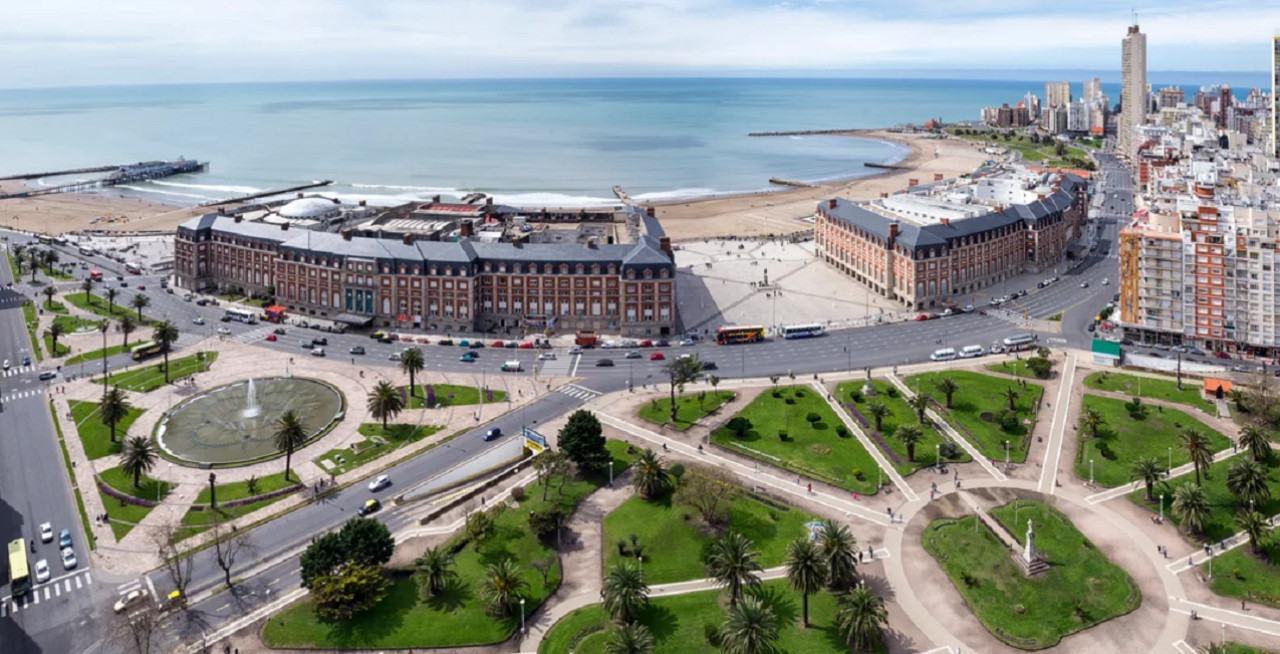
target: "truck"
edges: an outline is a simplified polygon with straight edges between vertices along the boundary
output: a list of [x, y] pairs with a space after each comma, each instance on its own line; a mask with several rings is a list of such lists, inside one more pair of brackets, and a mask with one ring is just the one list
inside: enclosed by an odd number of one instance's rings
[[575, 337], [575, 345], [582, 347], [594, 347], [598, 341], [598, 336], [596, 332], [592, 331], [577, 331]]

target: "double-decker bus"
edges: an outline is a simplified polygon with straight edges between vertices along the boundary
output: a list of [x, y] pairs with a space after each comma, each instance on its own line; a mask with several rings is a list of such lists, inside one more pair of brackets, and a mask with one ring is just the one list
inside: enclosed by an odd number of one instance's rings
[[1005, 347], [1013, 351], [1018, 351], [1028, 349], [1035, 346], [1035, 340], [1033, 336], [1029, 334], [1022, 334], [1003, 339], [1003, 343]]
[[131, 349], [131, 358], [136, 361], [140, 361], [162, 353], [164, 350], [164, 345], [155, 341], [147, 341], [136, 346]]
[[104, 277], [103, 273], [98, 270], [91, 270], [89, 273], [89, 277], [92, 281], [99, 282], [103, 281]]
[[31, 590], [31, 579], [29, 573], [26, 551], [26, 544], [23, 539], [15, 539], [8, 544], [9, 577], [11, 596], [17, 599]]
[[251, 324], [256, 324], [258, 320], [258, 316], [256, 312], [248, 309], [228, 308], [225, 312], [224, 316], [229, 320]]
[[783, 326], [781, 332], [784, 339], [792, 339], [822, 336], [825, 332], [824, 326], [819, 324], [806, 324], [802, 325]]
[[721, 327], [716, 330], [716, 343], [722, 345], [728, 344], [749, 343], [764, 341], [765, 336], [765, 328], [762, 326], [749, 326], [745, 327]]

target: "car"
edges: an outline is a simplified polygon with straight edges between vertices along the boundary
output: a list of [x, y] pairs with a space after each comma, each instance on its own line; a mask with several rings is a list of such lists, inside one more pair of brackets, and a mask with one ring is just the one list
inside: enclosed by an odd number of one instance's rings
[[1082, 281], [1080, 285], [1080, 288], [1089, 288], [1089, 282], [1087, 281]]
[[226, 315], [225, 315], [221, 317], [220, 316], [219, 321], [225, 323], [230, 323], [231, 321], [231, 317]]
[[1197, 356], [1205, 356], [1206, 352], [1195, 347], [1191, 347], [1187, 348], [1187, 353]]
[[659, 352], [654, 352], [649, 355], [649, 360], [664, 360], [665, 356], [662, 352], [658, 351]]
[[518, 347], [521, 349], [532, 349], [535, 347], [531, 341], [525, 341], [520, 343]]
[[643, 348], [653, 347], [654, 345], [653, 341], [649, 339], [645, 339], [638, 342], [637, 346]]
[[463, 362], [475, 362], [479, 356], [474, 352], [466, 352], [461, 356], [459, 360]]
[[52, 542], [54, 536], [54, 532], [51, 523], [47, 522], [41, 524], [39, 528], [41, 542], [46, 543]]
[[579, 346], [574, 346], [569, 350], [568, 354], [573, 355], [581, 355], [583, 351], [583, 348]]
[[1109, 280], [1108, 278], [1104, 278], [1101, 282], [1102, 285], [1104, 286], [1108, 286], [1109, 284]]
[[67, 547], [61, 550], [61, 556], [64, 569], [69, 570], [76, 568], [78, 564], [74, 551], [71, 547]]
[[610, 340], [606, 340], [601, 346], [602, 349], [614, 349], [618, 347], [617, 343]]
[[951, 308], [947, 308], [942, 312], [941, 316], [948, 317], [953, 315], [957, 312]]
[[631, 350], [626, 353], [624, 359], [638, 359], [642, 358], [642, 354], [637, 350]]
[[483, 436], [483, 440], [487, 442], [495, 440], [503, 436], [502, 432], [500, 427], [493, 427], [486, 431]]
[[1045, 286], [1045, 282], [1042, 281], [1037, 283], [1036, 288], [1039, 289], [1043, 289]]
[[31, 361], [30, 356], [26, 355], [23, 355], [21, 365], [24, 366], [29, 366], [31, 365]]
[[1130, 339], [1126, 338], [1122, 338], [1119, 343], [1124, 346], [1133, 346], [1134, 342]]
[[600, 359], [595, 362], [595, 367], [614, 367], [614, 362], [610, 359]]
[[1095, 332], [1097, 328], [1097, 324], [1095, 323], [1091, 323], [1086, 327], [1087, 331], [1091, 333]]
[[46, 559], [39, 559], [35, 565], [35, 575], [37, 584], [47, 582], [50, 578], [51, 572]]
[[72, 546], [72, 537], [69, 529], [64, 529], [59, 532], [59, 548], [67, 548]]
[[679, 341], [679, 346], [691, 346], [695, 345], [695, 340], [687, 338]]
[[477, 340], [472, 342], [468, 345], [469, 349], [481, 349], [485, 348], [485, 344], [481, 341]]
[[502, 340], [495, 340], [491, 342], [490, 346], [496, 348], [500, 348], [504, 347], [504, 344]]
[[278, 339], [277, 335], [275, 334], [276, 333], [266, 334], [265, 339], [266, 341], [273, 342], [277, 341]]
[[521, 345], [515, 341], [506, 341], [504, 345], [504, 349], [516, 349]]
[[964, 313], [972, 313], [974, 310], [974, 306], [972, 305], [966, 305], [963, 310]]
[[324, 348], [313, 348], [310, 353], [312, 356], [321, 357], [327, 356], [325, 351]]
[[391, 361], [397, 361], [397, 362], [401, 360], [400, 353], [394, 352], [388, 355], [388, 360]]
[[361, 516], [369, 515], [378, 511], [381, 507], [381, 503], [376, 499], [368, 499], [361, 507], [358, 512]]
[[916, 321], [926, 321], [930, 319], [929, 314], [922, 313], [917, 315], [914, 319]]
[[199, 306], [206, 306], [209, 304], [209, 300], [204, 298], [200, 298], [202, 299], [196, 300], [196, 304]]
[[632, 339], [625, 339], [620, 343], [621, 347], [626, 348], [633, 348], [638, 347], [640, 341]]
[[311, 349], [314, 345], [311, 340], [299, 340], [299, 344], [302, 349]]
[[47, 381], [56, 378], [57, 374], [55, 371], [46, 370], [41, 372], [39, 376], [39, 381]]
[[1223, 351], [1215, 351], [1213, 356], [1219, 359], [1231, 359], [1230, 355]]
[[205, 325], [206, 323], [205, 318], [198, 316], [193, 319], [193, 324], [198, 325]]
[[5, 359], [3, 362], [3, 369], [7, 371], [8, 370], [10, 369], [11, 365], [9, 360]]
[[313, 345], [325, 346], [329, 345], [326, 337], [322, 337], [312, 339]]
[[538, 360], [555, 360], [557, 355], [553, 352], [543, 352], [538, 355]]
[[116, 275], [116, 280], [119, 281], [124, 281], [125, 279], [123, 275]]
[[217, 331], [218, 334], [223, 336], [231, 334], [231, 329], [224, 327], [219, 327]]
[[1170, 351], [1172, 347], [1167, 344], [1157, 344], [1153, 346], [1156, 350], [1163, 351]]
[[504, 372], [521, 372], [522, 368], [521, 363], [517, 360], [510, 360], [505, 362], [500, 366], [500, 370]]
[[354, 355], [362, 355], [366, 354], [365, 348], [362, 346], [354, 346], [349, 349], [349, 354]]
[[137, 287], [139, 291], [145, 291], [146, 289], [146, 285], [144, 284], [139, 284]]
[[661, 339], [655, 342], [655, 347], [670, 347], [670, 342], [666, 339]]
[[1185, 353], [1189, 350], [1184, 346], [1180, 345], [1175, 347], [1171, 350], [1176, 353]]
[[115, 613], [119, 613], [123, 612], [132, 606], [141, 603], [147, 595], [148, 591], [143, 588], [137, 588], [124, 593], [113, 605], [113, 609]]
[[390, 343], [394, 340], [392, 336], [388, 334], [384, 334], [376, 339], [381, 343]]
[[376, 477], [368, 483], [368, 489], [372, 492], [376, 492], [392, 484], [389, 475], [384, 474]]
[[714, 370], [718, 370], [717, 364], [713, 361], [705, 360], [701, 362], [701, 369], [705, 371]]

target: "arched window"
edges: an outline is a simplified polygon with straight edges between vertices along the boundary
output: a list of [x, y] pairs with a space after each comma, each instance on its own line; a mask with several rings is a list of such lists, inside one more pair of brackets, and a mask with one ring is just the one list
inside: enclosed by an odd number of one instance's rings
[[569, 272], [569, 268], [567, 264], [560, 264], [559, 269], [559, 273], [566, 276]]
[[662, 279], [667, 279], [669, 275], [669, 271], [665, 268], [659, 270], [659, 278]]
[[584, 266], [581, 264], [577, 264], [575, 268], [575, 274], [579, 275], [584, 274], [585, 270]]
[[653, 273], [651, 269], [646, 268], [643, 272], [643, 275], [644, 279], [652, 279]]
[[607, 272], [609, 275], [613, 275], [617, 274], [617, 270], [615, 264], [609, 264], [607, 268]]
[[635, 273], [634, 269], [630, 269], [626, 271], [626, 279], [630, 280], [634, 280], [635, 278]]
[[597, 264], [593, 264], [591, 267], [591, 274], [596, 275], [600, 274], [600, 266]]
[[553, 274], [553, 268], [552, 264], [548, 263], [544, 265], [544, 274], [548, 275]]

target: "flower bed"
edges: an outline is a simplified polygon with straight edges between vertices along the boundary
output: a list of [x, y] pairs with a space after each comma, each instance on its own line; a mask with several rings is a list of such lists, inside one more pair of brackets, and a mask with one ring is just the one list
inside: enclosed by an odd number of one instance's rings
[[120, 501], [129, 504], [150, 509], [156, 507], [157, 503], [130, 495], [117, 490], [95, 475], [95, 480], [99, 489], [102, 493]]

